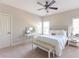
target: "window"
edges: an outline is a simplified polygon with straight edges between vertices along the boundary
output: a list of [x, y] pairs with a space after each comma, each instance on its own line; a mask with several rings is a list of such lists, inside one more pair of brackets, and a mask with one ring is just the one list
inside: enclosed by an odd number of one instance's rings
[[75, 19], [73, 19], [73, 35], [79, 34], [79, 18]]
[[42, 21], [44, 22], [39, 22], [37, 26], [37, 33], [42, 34], [49, 34], [49, 29], [50, 25], [49, 21]]
[[49, 34], [49, 29], [50, 25], [49, 21], [44, 21], [43, 24], [43, 34]]
[[42, 22], [39, 22], [37, 25], [37, 30], [36, 28], [37, 33], [42, 34]]

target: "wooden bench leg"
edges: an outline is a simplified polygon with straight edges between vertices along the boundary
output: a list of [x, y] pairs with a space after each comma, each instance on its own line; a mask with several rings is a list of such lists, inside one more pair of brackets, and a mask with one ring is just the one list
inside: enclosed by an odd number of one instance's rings
[[33, 43], [32, 45], [32, 51], [33, 49]]
[[50, 58], [50, 51], [48, 51], [48, 58]]
[[54, 51], [52, 53], [53, 55], [53, 59], [55, 55], [54, 56]]

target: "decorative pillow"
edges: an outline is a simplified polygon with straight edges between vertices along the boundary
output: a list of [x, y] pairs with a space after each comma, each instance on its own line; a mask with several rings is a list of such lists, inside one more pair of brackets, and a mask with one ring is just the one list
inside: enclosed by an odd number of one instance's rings
[[65, 35], [66, 37], [66, 31], [64, 30], [52, 30], [51, 29], [50, 34], [54, 35], [52, 34], [57, 35]]
[[51, 33], [51, 35], [56, 35], [56, 33]]

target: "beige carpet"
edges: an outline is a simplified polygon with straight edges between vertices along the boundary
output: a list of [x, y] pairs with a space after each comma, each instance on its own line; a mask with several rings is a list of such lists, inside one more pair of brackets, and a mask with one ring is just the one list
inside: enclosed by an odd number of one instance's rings
[[[29, 42], [29, 45], [28, 43], [24, 43], [16, 46], [3, 49], [0, 49], [0, 58], [47, 58], [48, 57], [47, 52], [44, 51], [40, 49], [35, 47], [35, 49], [34, 47], [32, 51], [32, 46]], [[66, 47], [63, 51], [63, 53], [61, 57], [55, 57], [58, 58], [79, 58], [79, 48], [74, 47], [70, 46], [66, 46]], [[52, 59], [52, 55], [51, 53], [51, 57]]]

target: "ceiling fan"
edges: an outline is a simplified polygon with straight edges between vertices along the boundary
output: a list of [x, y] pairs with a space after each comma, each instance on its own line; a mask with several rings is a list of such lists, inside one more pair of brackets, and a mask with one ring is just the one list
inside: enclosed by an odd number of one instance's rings
[[44, 7], [44, 8], [37, 9], [39, 10], [39, 11], [43, 9], [45, 9], [47, 13], [49, 12], [48, 9], [58, 10], [57, 9], [59, 8], [55, 7], [51, 7], [51, 5], [52, 5], [57, 2], [54, 0], [52, 0], [50, 3], [48, 0], [44, 2], [46, 3], [44, 4], [43, 4], [39, 2], [36, 3], [38, 4]]

